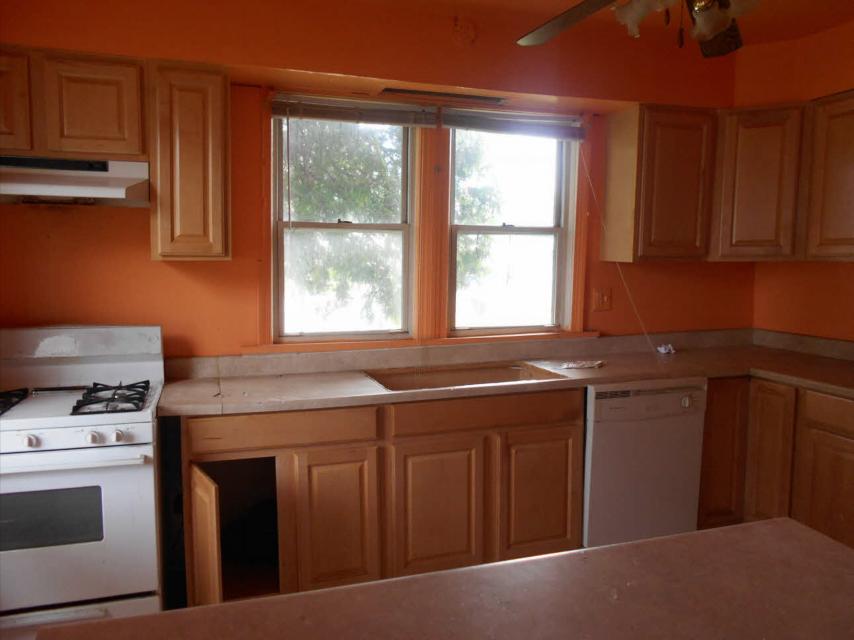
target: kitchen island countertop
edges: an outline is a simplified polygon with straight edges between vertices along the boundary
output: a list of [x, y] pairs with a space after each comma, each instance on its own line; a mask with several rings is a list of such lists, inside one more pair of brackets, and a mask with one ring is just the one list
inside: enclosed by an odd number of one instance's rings
[[550, 555], [344, 587], [173, 611], [161, 614], [56, 627], [39, 631], [38, 640], [148, 640], [155, 638], [191, 640], [291, 638], [295, 640], [417, 639], [468, 640], [486, 638], [501, 640], [691, 638], [851, 639], [854, 625], [854, 551], [790, 519], [776, 519], [605, 547]]
[[597, 369], [560, 369], [561, 361], [531, 360], [532, 364], [552, 370], [562, 376], [557, 379], [400, 391], [389, 391], [362, 371], [190, 379], [166, 383], [158, 407], [158, 416], [214, 415], [312, 409], [392, 403], [586, 387], [593, 383], [604, 384], [657, 378], [752, 376], [854, 399], [854, 361], [830, 358], [756, 346], [684, 350], [667, 356], [650, 353], [613, 353], [601, 356], [606, 365]]

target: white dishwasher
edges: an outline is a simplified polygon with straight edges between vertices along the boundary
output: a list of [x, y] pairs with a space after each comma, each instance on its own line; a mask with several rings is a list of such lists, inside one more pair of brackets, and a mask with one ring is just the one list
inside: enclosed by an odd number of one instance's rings
[[587, 423], [585, 457], [584, 514], [583, 542], [586, 548], [696, 530], [706, 393], [706, 378], [688, 378], [589, 386], [587, 392]]

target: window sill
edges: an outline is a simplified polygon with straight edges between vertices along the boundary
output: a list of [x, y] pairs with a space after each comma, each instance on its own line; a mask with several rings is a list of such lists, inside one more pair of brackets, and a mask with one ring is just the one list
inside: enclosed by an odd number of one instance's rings
[[241, 354], [248, 355], [303, 352], [319, 352], [414, 347], [421, 346], [444, 346], [475, 343], [510, 342], [537, 340], [598, 337], [600, 332], [592, 331], [571, 332], [567, 330], [542, 332], [510, 334], [472, 335], [425, 339], [411, 338], [366, 340], [291, 342], [244, 346], [241, 350]]

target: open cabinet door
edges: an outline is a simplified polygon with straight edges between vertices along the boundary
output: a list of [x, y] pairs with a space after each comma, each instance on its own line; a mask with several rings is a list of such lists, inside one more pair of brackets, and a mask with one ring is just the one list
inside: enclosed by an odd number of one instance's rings
[[196, 465], [190, 465], [191, 505], [191, 534], [192, 584], [190, 588], [190, 605], [198, 605], [218, 603], [223, 601], [220, 532], [220, 512], [219, 487], [209, 476]]

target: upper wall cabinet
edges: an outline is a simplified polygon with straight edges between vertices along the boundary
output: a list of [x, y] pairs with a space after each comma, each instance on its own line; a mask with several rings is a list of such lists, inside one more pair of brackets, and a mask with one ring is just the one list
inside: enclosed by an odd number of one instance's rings
[[714, 222], [712, 230], [711, 257], [763, 259], [793, 256], [795, 251], [795, 221], [797, 205], [800, 162], [802, 109], [796, 107], [780, 109], [759, 109], [728, 111], [721, 113]]
[[817, 101], [813, 107], [812, 143], [810, 151], [811, 165], [809, 185], [809, 202], [807, 216], [807, 232], [806, 253], [808, 258], [854, 258], [854, 90], [844, 93]]
[[37, 80], [40, 84], [39, 99], [36, 106], [39, 121], [43, 124], [44, 148], [56, 152], [91, 153], [138, 155], [143, 152], [142, 98], [142, 65], [131, 62], [47, 55], [37, 59]]
[[29, 85], [29, 61], [26, 54], [0, 50], [0, 150], [30, 150], [32, 146], [30, 90]]
[[630, 262], [640, 259], [680, 258], [685, 259], [700, 259], [706, 256], [708, 222], [711, 204], [716, 124], [712, 111], [664, 107], [641, 106], [612, 115], [609, 119], [606, 163], [606, 196], [602, 245], [602, 259], [611, 261]]
[[84, 56], [9, 48], [0, 52], [0, 149], [16, 154], [55, 157], [97, 157], [111, 159], [145, 159], [143, 118], [143, 66], [141, 62], [125, 58]]
[[152, 254], [155, 259], [228, 258], [229, 161], [228, 148], [228, 85], [226, 76], [216, 71], [170, 66], [159, 66], [154, 68], [150, 102], [152, 136], [151, 151], [151, 173], [156, 191], [153, 195], [156, 203], [152, 211]]

